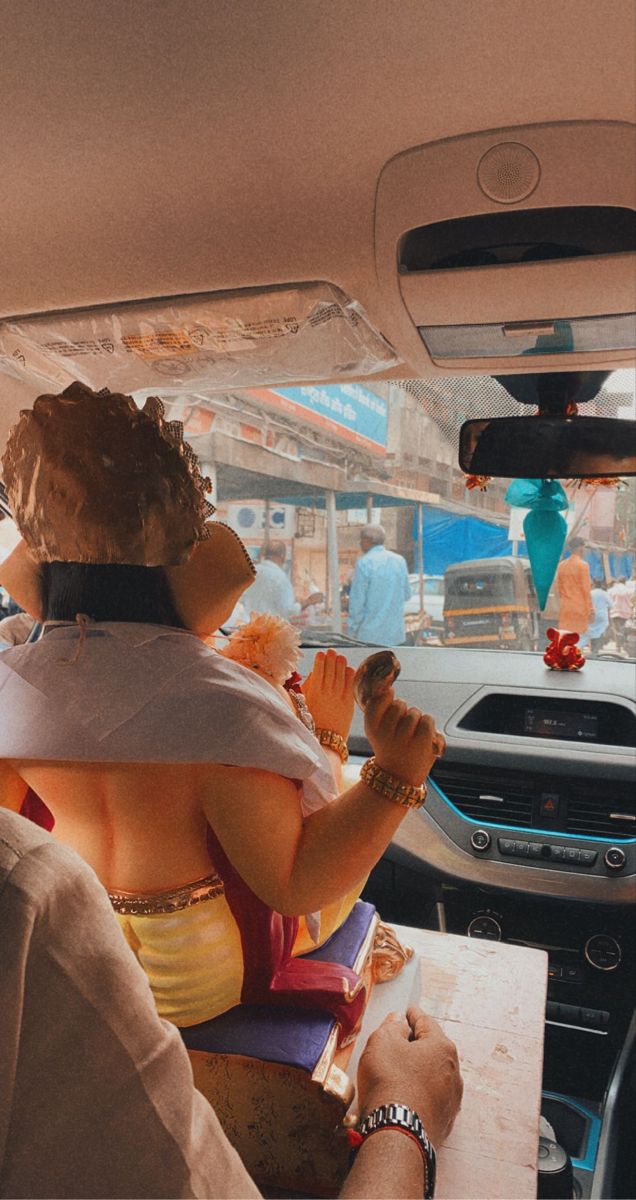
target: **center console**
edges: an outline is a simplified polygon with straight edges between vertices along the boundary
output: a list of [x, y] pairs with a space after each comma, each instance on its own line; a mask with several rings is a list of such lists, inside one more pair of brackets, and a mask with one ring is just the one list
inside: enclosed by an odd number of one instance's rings
[[444, 884], [441, 891], [447, 931], [473, 937], [499, 940], [544, 949], [548, 955], [548, 996], [546, 1016], [545, 1086], [557, 1093], [582, 1096], [600, 1101], [616, 1054], [624, 1038], [633, 1006], [635, 974], [635, 929], [628, 909], [608, 907], [600, 912], [595, 905], [566, 905], [562, 902]]

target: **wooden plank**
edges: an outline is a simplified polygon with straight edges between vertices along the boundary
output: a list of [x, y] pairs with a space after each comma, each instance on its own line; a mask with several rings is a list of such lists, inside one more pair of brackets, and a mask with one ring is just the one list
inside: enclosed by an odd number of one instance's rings
[[547, 955], [543, 951], [397, 926], [398, 937], [416, 950], [416, 957], [395, 981], [375, 987], [350, 1068], [353, 1077], [367, 1034], [380, 1023], [387, 1011], [402, 1011], [412, 1001], [436, 1018], [458, 1047], [464, 1083], [463, 1105], [447, 1142], [438, 1152], [437, 1200], [532, 1200], [536, 1195], [536, 1161], [539, 1133], [547, 972]]

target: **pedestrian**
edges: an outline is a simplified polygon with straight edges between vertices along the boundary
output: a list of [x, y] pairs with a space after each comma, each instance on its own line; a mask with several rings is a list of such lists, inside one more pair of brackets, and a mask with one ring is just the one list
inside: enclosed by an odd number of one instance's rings
[[404, 603], [411, 595], [407, 564], [403, 556], [385, 548], [385, 530], [380, 524], [370, 524], [363, 528], [360, 535], [362, 555], [356, 563], [349, 599], [348, 631], [351, 636], [361, 641], [379, 645], [396, 646], [404, 643], [406, 635], [404, 616]]
[[28, 614], [19, 609], [14, 614], [3, 618], [0, 622], [0, 649], [7, 645], [20, 645], [26, 642], [34, 627], [35, 622]]
[[242, 598], [242, 605], [247, 620], [252, 612], [269, 614], [286, 619], [297, 616], [309, 606], [317, 603], [324, 598], [321, 593], [314, 593], [301, 603], [296, 600], [292, 585], [284, 569], [286, 550], [284, 543], [280, 541], [273, 541], [266, 544], [263, 553], [263, 559], [256, 564], [256, 577], [253, 584], [247, 589]]
[[608, 594], [611, 604], [610, 615], [612, 627], [615, 637], [617, 649], [622, 650], [624, 647], [626, 622], [632, 618], [633, 613], [632, 600], [625, 576], [621, 576], [611, 587]]
[[592, 599], [595, 611], [593, 619], [587, 630], [587, 635], [590, 641], [592, 654], [596, 655], [604, 643], [610, 623], [610, 617], [611, 601], [602, 579], [594, 578], [592, 582]]
[[582, 537], [574, 537], [569, 544], [570, 556], [560, 562], [556, 577], [556, 588], [559, 600], [559, 610], [558, 625], [559, 629], [579, 633], [581, 645], [585, 640], [588, 627], [594, 618], [595, 612], [592, 596], [590, 569], [583, 556], [586, 544]]

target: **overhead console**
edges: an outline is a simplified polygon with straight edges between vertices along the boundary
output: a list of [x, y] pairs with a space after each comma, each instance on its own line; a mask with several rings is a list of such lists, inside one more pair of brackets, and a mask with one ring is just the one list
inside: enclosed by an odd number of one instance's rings
[[381, 174], [377, 190], [375, 239], [377, 275], [386, 300], [385, 333], [405, 352], [414, 368], [430, 374], [436, 366], [480, 373], [563, 370], [566, 355], [568, 369], [606, 361], [630, 363], [636, 330], [634, 286], [636, 271], [635, 197], [632, 124], [613, 122], [564, 122], [472, 134], [411, 149], [391, 160]]

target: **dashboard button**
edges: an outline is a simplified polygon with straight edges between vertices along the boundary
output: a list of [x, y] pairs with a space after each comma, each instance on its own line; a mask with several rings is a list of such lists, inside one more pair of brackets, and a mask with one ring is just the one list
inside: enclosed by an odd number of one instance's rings
[[556, 793], [542, 793], [540, 800], [540, 806], [539, 811], [541, 817], [545, 817], [551, 820], [556, 820], [560, 814], [560, 795]]
[[585, 1026], [593, 1028], [600, 1028], [602, 1015], [601, 1011], [599, 1010], [587, 1008], [581, 1008], [581, 1021]]
[[515, 842], [513, 839], [503, 838], [498, 838], [498, 846], [499, 850], [502, 855], [514, 855], [515, 851]]
[[469, 924], [467, 931], [469, 937], [500, 941], [502, 938], [502, 930], [498, 921], [490, 915], [485, 914], [474, 917]]
[[578, 1024], [580, 1020], [580, 1013], [581, 1011], [579, 1007], [566, 1004], [560, 1004], [560, 1017], [561, 1021], [571, 1024]]
[[568, 863], [578, 863], [580, 860], [580, 853], [579, 849], [571, 846], [565, 846], [565, 861]]
[[620, 847], [609, 847], [605, 853], [604, 857], [604, 861], [607, 868], [613, 871], [617, 871], [622, 870], [626, 862], [626, 856], [624, 850]]
[[520, 857], [527, 857], [529, 854], [529, 843], [526, 841], [515, 841], [515, 848], [514, 852], [515, 856]]
[[529, 842], [529, 857], [534, 858], [541, 858], [543, 849], [542, 844], [534, 842]]
[[578, 966], [564, 966], [563, 969], [562, 976], [564, 980], [572, 982], [580, 982], [582, 978], [581, 968]]
[[560, 965], [556, 964], [550, 964], [548, 968], [548, 978], [552, 980], [557, 980], [562, 978], [562, 973], [563, 969]]
[[620, 965], [622, 954], [618, 942], [611, 935], [599, 934], [589, 938], [585, 945], [585, 956], [590, 965], [600, 970], [609, 971], [615, 970]]
[[478, 829], [473, 832], [471, 836], [471, 844], [474, 849], [480, 851], [485, 851], [491, 846], [491, 836], [489, 832], [482, 829]]
[[586, 849], [580, 849], [580, 860], [583, 865], [587, 866], [591, 866], [596, 862], [597, 856], [597, 851]]
[[563, 862], [565, 859], [565, 847], [557, 845], [551, 845], [551, 860], [557, 862]]

